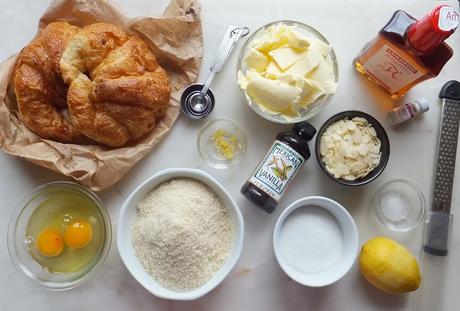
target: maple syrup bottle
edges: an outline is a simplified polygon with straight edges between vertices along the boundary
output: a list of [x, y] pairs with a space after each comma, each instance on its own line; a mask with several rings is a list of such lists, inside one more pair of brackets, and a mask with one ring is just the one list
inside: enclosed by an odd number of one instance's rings
[[437, 76], [446, 63], [453, 55], [453, 50], [444, 42], [455, 30], [459, 22], [459, 13], [449, 5], [442, 5], [437, 7], [430, 13], [420, 20], [417, 20], [405, 12], [400, 10], [396, 11], [391, 19], [380, 31], [377, 37], [366, 45], [354, 61], [355, 68], [369, 79], [390, 93], [391, 98], [397, 99], [404, 95], [410, 88], [423, 81]]
[[279, 133], [270, 149], [241, 189], [241, 193], [250, 201], [270, 214], [274, 211], [279, 200], [284, 193], [289, 184], [299, 170], [310, 156], [310, 152], [308, 142], [313, 138], [316, 133], [316, 129], [306, 121], [294, 124], [292, 131]]

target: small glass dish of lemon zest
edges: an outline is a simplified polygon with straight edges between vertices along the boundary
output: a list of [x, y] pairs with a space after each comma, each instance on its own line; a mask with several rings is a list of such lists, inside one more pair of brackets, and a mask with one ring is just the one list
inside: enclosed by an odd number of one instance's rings
[[228, 160], [230, 160], [234, 157], [236, 148], [238, 144], [238, 137], [223, 129], [218, 129], [209, 137], [217, 153]]

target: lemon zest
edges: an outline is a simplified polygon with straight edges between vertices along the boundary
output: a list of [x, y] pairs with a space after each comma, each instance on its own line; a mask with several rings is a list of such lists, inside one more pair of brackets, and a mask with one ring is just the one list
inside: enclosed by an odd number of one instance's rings
[[218, 154], [219, 154], [228, 160], [232, 160], [235, 155], [235, 150], [237, 146], [238, 142], [237, 136], [233, 135], [229, 132], [223, 129], [217, 129], [210, 138], [213, 143], [214, 147]]

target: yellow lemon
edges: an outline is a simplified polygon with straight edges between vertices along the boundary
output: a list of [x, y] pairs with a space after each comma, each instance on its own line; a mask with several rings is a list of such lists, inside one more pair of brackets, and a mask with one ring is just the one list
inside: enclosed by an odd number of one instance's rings
[[362, 274], [372, 285], [388, 293], [395, 294], [405, 293], [416, 290], [420, 286], [421, 280], [421, 276], [418, 264], [414, 256], [403, 246], [395, 241], [385, 237], [376, 237], [365, 243], [362, 248], [359, 259], [359, 267]]

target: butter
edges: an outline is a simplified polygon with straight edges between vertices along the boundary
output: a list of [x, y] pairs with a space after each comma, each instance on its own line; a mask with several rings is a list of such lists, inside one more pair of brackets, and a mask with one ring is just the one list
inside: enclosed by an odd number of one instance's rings
[[268, 52], [268, 53], [282, 70], [286, 70], [294, 64], [300, 60], [305, 58], [307, 53], [304, 51], [300, 51], [296, 50], [289, 46], [284, 46], [282, 47]]
[[247, 83], [247, 94], [258, 103], [275, 112], [282, 112], [290, 109], [292, 104], [301, 94], [303, 90], [296, 86], [286, 82], [277, 80], [267, 79], [263, 77], [257, 77]]
[[265, 72], [265, 76], [266, 78], [275, 79], [283, 73], [282, 69], [273, 61], [271, 61], [267, 66]]
[[299, 49], [306, 49], [310, 46], [311, 42], [311, 40], [310, 39], [295, 31], [287, 31], [286, 36], [288, 41], [288, 45], [291, 47]]
[[301, 108], [307, 107], [309, 104], [317, 100], [321, 95], [325, 94], [325, 92], [323, 88], [315, 81], [314, 80], [304, 79], [303, 82], [303, 95], [298, 105]]
[[249, 47], [249, 52], [246, 57], [245, 60], [247, 66], [257, 71], [257, 72], [261, 72], [265, 70], [269, 62], [269, 60], [264, 54], [260, 52], [256, 49]]
[[322, 58], [320, 54], [316, 50], [312, 49], [309, 49], [305, 56], [299, 60], [290, 67], [286, 72], [296, 75], [300, 77], [305, 77], [314, 69], [318, 66]]
[[240, 71], [238, 72], [237, 77], [237, 81], [240, 86], [243, 90], [246, 90], [247, 89], [247, 85], [249, 82], [251, 80], [255, 78], [260, 77], [260, 74], [256, 71], [253, 69], [249, 69], [245, 75]]
[[322, 56], [326, 58], [326, 57], [329, 53], [331, 49], [330, 45], [327, 44], [320, 40], [316, 39], [311, 43], [315, 45], [315, 49], [319, 51]]
[[268, 32], [264, 35], [253, 41], [253, 43], [252, 47], [260, 51], [265, 53], [270, 51], [274, 49], [280, 48], [288, 43], [288, 39], [287, 36], [283, 35], [283, 32], [277, 31], [279, 32], [273, 31], [271, 31], [269, 27]]
[[247, 88], [248, 80], [244, 74], [240, 71], [237, 74], [237, 82], [239, 85], [241, 89], [246, 90]]
[[259, 105], [260, 109], [266, 112], [283, 116], [288, 119], [297, 117], [301, 109], [305, 109], [323, 95], [335, 93], [337, 88], [334, 71], [333, 63], [330, 56], [331, 47], [319, 39], [305, 35], [295, 26], [280, 23], [270, 27], [259, 37], [250, 42], [244, 60], [247, 70], [238, 72], [237, 79], [241, 89], [245, 91], [246, 96], [251, 103]]
[[307, 76], [308, 79], [315, 81], [319, 84], [326, 93], [335, 93], [336, 89], [336, 83], [334, 83], [334, 70], [332, 64], [326, 60], [322, 59], [319, 63], [315, 69], [310, 72]]

